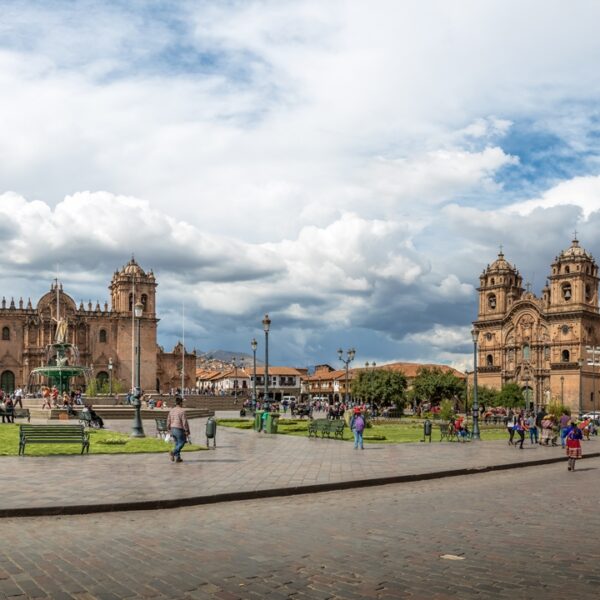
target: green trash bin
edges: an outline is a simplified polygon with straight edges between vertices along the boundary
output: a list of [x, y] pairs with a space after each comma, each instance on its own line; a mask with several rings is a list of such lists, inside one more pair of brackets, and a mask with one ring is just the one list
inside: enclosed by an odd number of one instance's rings
[[269, 413], [267, 416], [266, 429], [267, 433], [276, 434], [278, 430], [278, 422], [281, 414], [275, 413]]
[[255, 415], [254, 426], [254, 430], [259, 433], [262, 429], [262, 416], [264, 412], [263, 410], [256, 410]]

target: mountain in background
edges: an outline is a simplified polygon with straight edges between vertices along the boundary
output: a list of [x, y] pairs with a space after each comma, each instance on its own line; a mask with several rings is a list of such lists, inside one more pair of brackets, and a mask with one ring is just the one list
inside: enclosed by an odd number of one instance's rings
[[[253, 363], [253, 355], [247, 353], [222, 350], [213, 350], [205, 352], [197, 350], [197, 363], [203, 363], [220, 362], [226, 364], [231, 364], [234, 358], [236, 358], [237, 363], [252, 367]], [[262, 366], [264, 363], [257, 356], [256, 364]]]

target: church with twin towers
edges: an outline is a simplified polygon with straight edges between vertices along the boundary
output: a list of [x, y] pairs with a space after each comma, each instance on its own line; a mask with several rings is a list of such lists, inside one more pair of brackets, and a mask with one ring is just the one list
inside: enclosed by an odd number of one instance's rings
[[135, 365], [133, 349], [138, 339], [132, 323], [133, 310], [136, 303], [141, 303], [143, 310], [139, 323], [140, 343], [140, 382], [144, 392], [160, 392], [181, 386], [183, 372], [185, 387], [193, 387], [195, 380], [196, 352], [185, 352], [180, 342], [168, 353], [157, 343], [158, 319], [156, 303], [157, 281], [152, 270], [146, 271], [132, 258], [126, 265], [115, 271], [108, 286], [110, 302], [75, 302], [58, 281], [52, 283], [49, 291], [36, 302], [3, 298], [0, 302], [0, 387], [6, 392], [11, 392], [17, 387], [27, 388], [31, 371], [37, 367], [43, 367], [47, 356], [47, 348], [57, 337], [57, 327], [64, 326], [64, 332], [58, 332], [69, 343], [77, 347], [80, 361], [101, 385], [110, 379], [124, 392], [131, 387]]
[[516, 266], [508, 262], [501, 248], [496, 260], [487, 266], [480, 275], [478, 316], [473, 324], [477, 350], [478, 385], [499, 389], [509, 382], [515, 382], [523, 389], [529, 408], [540, 408], [552, 401], [558, 401], [570, 408], [573, 414], [590, 412], [600, 408], [598, 398], [600, 387], [596, 382], [600, 352], [594, 361], [594, 348], [600, 344], [600, 316], [598, 294], [598, 266], [593, 256], [581, 246], [576, 234], [570, 246], [559, 253], [551, 264], [546, 283], [539, 297], [523, 285], [523, 279]]

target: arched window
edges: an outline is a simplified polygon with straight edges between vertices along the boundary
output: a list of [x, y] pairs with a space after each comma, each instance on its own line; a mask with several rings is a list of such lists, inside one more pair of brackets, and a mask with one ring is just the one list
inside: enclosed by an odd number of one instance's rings
[[525, 344], [522, 349], [523, 353], [523, 359], [528, 361], [529, 359], [530, 361], [530, 346], [527, 344]]
[[566, 363], [570, 362], [570, 354], [569, 350], [563, 350], [561, 354], [561, 358], [562, 362], [566, 362]]
[[133, 310], [133, 293], [130, 293], [129, 295], [129, 299], [128, 310], [131, 311]]
[[491, 278], [491, 285], [495, 285], [495, 278]]
[[10, 340], [10, 328], [6, 326], [2, 328], [2, 340]]
[[570, 273], [570, 268], [569, 266], [565, 266], [565, 273], [568, 273], [566, 274]]
[[486, 366], [493, 366], [493, 355], [489, 354], [486, 357]]
[[488, 304], [489, 308], [493, 310], [494, 309], [496, 308], [496, 298], [495, 294], [489, 294], [488, 297]]
[[1, 373], [0, 379], [0, 386], [3, 391], [7, 393], [12, 393], [15, 389], [15, 377], [13, 372], [8, 370]]
[[107, 333], [105, 329], [101, 329], [99, 332], [99, 342], [102, 343], [106, 343], [107, 341]]
[[141, 297], [141, 302], [144, 308], [144, 312], [146, 312], [147, 308], [147, 304], [148, 298], [146, 294], [142, 294]]
[[592, 300], [592, 289], [590, 284], [586, 284], [585, 289], [585, 291], [586, 301], [589, 302]]
[[98, 387], [102, 388], [103, 387], [108, 383], [109, 379], [109, 375], [106, 371], [101, 371], [96, 375], [96, 379], [98, 383]]
[[571, 285], [570, 283], [566, 283], [562, 285], [562, 293], [563, 297], [566, 301], [570, 301], [572, 297], [572, 290]]
[[544, 358], [545, 360], [549, 360], [550, 358], [550, 347], [548, 346], [544, 346]]

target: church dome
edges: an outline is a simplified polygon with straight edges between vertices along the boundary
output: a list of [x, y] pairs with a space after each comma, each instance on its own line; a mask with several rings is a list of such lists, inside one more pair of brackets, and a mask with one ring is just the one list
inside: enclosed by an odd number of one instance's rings
[[580, 258], [589, 260], [593, 261], [594, 260], [591, 254], [589, 253], [579, 245], [579, 242], [576, 237], [572, 241], [571, 246], [565, 250], [563, 250], [557, 258], [558, 261], [565, 260], [570, 260]]
[[488, 273], [494, 271], [508, 271], [516, 274], [516, 268], [509, 263], [505, 258], [501, 249], [498, 254], [498, 258], [490, 265], [488, 266], [487, 271]]
[[144, 277], [145, 273], [132, 256], [132, 259], [125, 265], [121, 271], [121, 274], [128, 275], [134, 275], [138, 277]]

